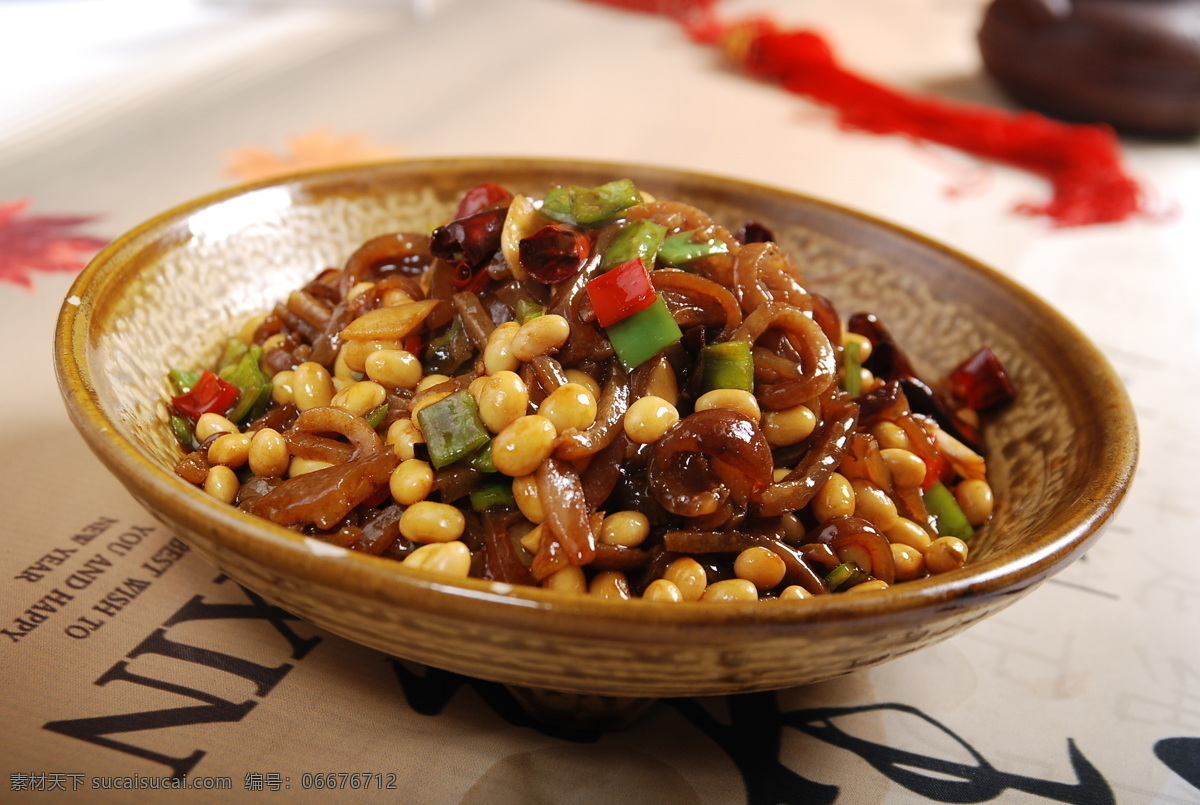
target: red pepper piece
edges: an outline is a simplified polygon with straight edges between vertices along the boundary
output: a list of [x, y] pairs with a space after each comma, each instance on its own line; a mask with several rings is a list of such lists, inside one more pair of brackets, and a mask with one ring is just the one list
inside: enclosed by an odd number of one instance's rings
[[648, 272], [640, 258], [634, 258], [589, 281], [585, 288], [591, 301], [598, 323], [603, 327], [608, 327], [648, 307], [655, 299], [655, 291]]
[[955, 473], [951, 465], [938, 453], [932, 460], [926, 459], [926, 474], [920, 486], [924, 493], [937, 483], [949, 483], [953, 481]]
[[172, 404], [176, 411], [194, 420], [198, 419], [203, 413], [227, 414], [238, 400], [241, 392], [237, 386], [222, 379], [212, 372], [206, 369], [191, 390], [172, 399]]
[[403, 344], [405, 350], [415, 355], [419, 355], [424, 345], [423, 339], [420, 334], [411, 334], [404, 339]]
[[948, 480], [953, 471], [937, 449], [933, 440], [921, 424], [911, 415], [906, 413], [894, 420], [905, 432], [910, 443], [910, 450], [916, 454], [926, 464], [926, 472], [921, 487], [922, 491], [928, 490], [935, 482], [944, 479]]
[[520, 263], [536, 279], [547, 284], [563, 281], [578, 272], [590, 255], [590, 240], [584, 235], [561, 226], [547, 225], [518, 243]]
[[1015, 398], [1015, 388], [997, 357], [989, 348], [983, 347], [951, 371], [947, 378], [950, 393], [955, 401], [961, 405], [976, 411], [983, 410], [1009, 402]]
[[485, 182], [468, 189], [460, 200], [454, 218], [459, 219], [467, 217], [491, 207], [512, 201], [513, 194], [500, 185], [490, 182]]

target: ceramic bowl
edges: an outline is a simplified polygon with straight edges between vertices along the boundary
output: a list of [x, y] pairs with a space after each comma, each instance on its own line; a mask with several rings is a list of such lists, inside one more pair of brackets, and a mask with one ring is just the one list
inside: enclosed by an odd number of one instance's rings
[[[61, 390], [71, 417], [87, 443], [139, 502], [223, 572], [281, 607], [343, 637], [412, 661], [507, 684], [542, 714], [618, 713], [655, 697], [726, 694], [799, 686], [877, 664], [950, 637], [1021, 598], [1082, 554], [1112, 516], [1130, 481], [1138, 453], [1135, 421], [1127, 395], [1103, 355], [1061, 315], [1016, 283], [943, 245], [855, 212], [785, 191], [724, 178], [636, 165], [519, 159], [449, 159], [360, 166], [299, 175], [221, 192], [164, 212], [110, 244], [80, 275], [60, 313], [55, 356]], [[863, 309], [877, 313], [929, 377], [938, 377], [983, 344], [997, 352], [1019, 388], [1018, 400], [987, 425], [989, 469], [997, 501], [995, 518], [977, 534], [967, 568], [868, 595], [834, 595], [796, 603], [684, 604], [617, 602], [472, 580], [452, 582], [306, 538], [216, 502], [172, 473], [181, 453], [166, 423], [167, 367], [215, 361], [220, 344], [251, 314], [264, 311], [325, 266], [340, 265], [356, 246], [376, 234], [402, 229], [426, 231], [448, 218], [461, 191], [484, 180], [538, 195], [556, 183], [592, 186], [624, 176], [659, 197], [690, 201], [733, 229], [747, 221], [763, 222], [801, 263], [812, 288], [829, 296], [844, 314]]]

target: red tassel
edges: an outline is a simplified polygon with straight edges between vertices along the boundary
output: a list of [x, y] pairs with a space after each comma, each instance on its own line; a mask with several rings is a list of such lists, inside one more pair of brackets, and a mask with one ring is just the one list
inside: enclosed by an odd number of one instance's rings
[[1124, 171], [1116, 134], [1105, 125], [1074, 125], [1054, 121], [1034, 112], [1013, 113], [980, 105], [954, 104], [937, 99], [904, 94], [842, 68], [828, 43], [813, 30], [782, 30], [764, 18], [732, 25], [719, 22], [713, 10], [716, 0], [590, 0], [599, 3], [668, 16], [680, 22], [694, 42], [722, 46], [729, 58], [754, 78], [779, 84], [782, 88], [836, 110], [841, 127], [879, 134], [898, 134], [940, 144], [1039, 175], [1052, 184], [1052, 198], [1044, 203], [1022, 203], [1015, 209], [1023, 214], [1046, 216], [1059, 226], [1076, 226], [1123, 221], [1145, 212], [1145, 197], [1139, 184]]
[[664, 16], [683, 21], [711, 14], [717, 0], [590, 0], [590, 1], [627, 10]]

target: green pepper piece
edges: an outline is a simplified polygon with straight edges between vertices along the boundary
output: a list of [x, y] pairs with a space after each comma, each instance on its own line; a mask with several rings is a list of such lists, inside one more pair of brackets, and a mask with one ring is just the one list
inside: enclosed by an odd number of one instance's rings
[[260, 416], [270, 402], [272, 390], [272, 382], [262, 371], [259, 364], [262, 354], [262, 348], [257, 345], [244, 348], [236, 363], [225, 367], [218, 373], [222, 379], [237, 386], [241, 392], [238, 399], [228, 417], [232, 422], [239, 423]]
[[833, 568], [825, 577], [825, 581], [831, 592], [849, 588], [867, 580], [868, 575], [852, 562], [845, 562]]
[[250, 348], [245, 342], [235, 338], [228, 342], [220, 360], [218, 361], [217, 370], [218, 375], [224, 370], [229, 368], [238, 364]]
[[192, 450], [196, 448], [193, 429], [191, 423], [184, 417], [177, 415], [170, 416], [170, 426], [175, 437], [182, 447], [186, 450]]
[[480, 472], [487, 473], [493, 473], [497, 471], [494, 463], [492, 451], [493, 442], [490, 440], [480, 448], [467, 459], [469, 466]]
[[467, 390], [462, 389], [421, 409], [417, 414], [418, 423], [424, 436], [432, 464], [437, 468], [444, 467], [474, 452], [488, 442], [489, 434], [479, 415], [475, 400]]
[[386, 401], [365, 414], [364, 418], [373, 429], [377, 429], [382, 424], [386, 417], [389, 409]]
[[544, 216], [558, 222], [578, 225], [587, 228], [601, 226], [612, 221], [623, 211], [642, 202], [641, 195], [631, 180], [622, 179], [592, 188], [576, 186], [555, 188], [547, 193], [540, 210]]
[[531, 299], [523, 297], [517, 300], [516, 307], [514, 311], [515, 319], [521, 324], [544, 314], [545, 310], [542, 305]]
[[844, 388], [851, 397], [858, 397], [862, 392], [862, 366], [860, 358], [860, 346], [859, 342], [852, 340], [843, 345], [843, 362]]
[[606, 332], [614, 349], [627, 371], [631, 371], [639, 365], [681, 339], [682, 333], [659, 293], [655, 300], [647, 307], [606, 328]]
[[572, 213], [572, 188], [556, 187], [547, 192], [539, 211], [545, 217], [561, 223], [575, 223]]
[[935, 518], [936, 530], [940, 536], [954, 536], [968, 542], [973, 536], [973, 529], [953, 494], [941, 481], [935, 481], [923, 494], [924, 503], [929, 514]]
[[745, 341], [736, 340], [708, 345], [702, 349], [703, 387], [705, 391], [724, 388], [754, 392], [754, 364], [750, 345]]
[[431, 373], [440, 373], [453, 358], [455, 339], [466, 339], [465, 329], [461, 317], [456, 315], [444, 332], [430, 340], [426, 346], [423, 355], [423, 362]]
[[638, 219], [624, 226], [614, 238], [602, 256], [599, 269], [606, 270], [625, 264], [631, 260], [640, 258], [648, 270], [653, 269], [657, 255], [663, 244], [666, 233], [666, 227], [647, 219]]
[[440, 334], [430, 339], [427, 346], [430, 347], [444, 347], [449, 345], [460, 332], [462, 332], [464, 327], [461, 316], [455, 315], [451, 321], [449, 326]]
[[168, 378], [174, 391], [173, 396], [178, 396], [189, 392], [199, 380], [200, 374], [201, 373], [177, 369], [171, 369], [168, 374]]
[[480, 512], [484, 511], [495, 506], [515, 506], [515, 500], [511, 488], [511, 482], [501, 481], [491, 481], [469, 493], [470, 503], [473, 511]]
[[693, 229], [666, 238], [658, 254], [659, 259], [666, 264], [677, 267], [700, 258], [720, 254], [726, 254], [729, 250], [727, 244], [720, 240], [713, 238], [698, 241], [692, 241], [699, 229]]

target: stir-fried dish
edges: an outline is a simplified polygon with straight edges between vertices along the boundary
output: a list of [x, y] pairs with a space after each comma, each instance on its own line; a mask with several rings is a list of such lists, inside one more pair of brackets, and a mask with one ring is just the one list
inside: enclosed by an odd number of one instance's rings
[[757, 221], [729, 230], [692, 205], [653, 198], [624, 179], [596, 187], [554, 187], [537, 200], [486, 182], [465, 192], [452, 219], [429, 233], [400, 232], [374, 238], [244, 327], [212, 370], [172, 370], [171, 426], [187, 452], [176, 473], [221, 501], [319, 540], [443, 575], [487, 579], [610, 598], [664, 601], [802, 599], [831, 593], [868, 591], [964, 566], [975, 529], [992, 517], [993, 502], [979, 430], [981, 413], [1008, 403], [1015, 392], [996, 356], [984, 346], [935, 383], [924, 381], [874, 313], [841, 316], [828, 299], [807, 287], [802, 270]]

